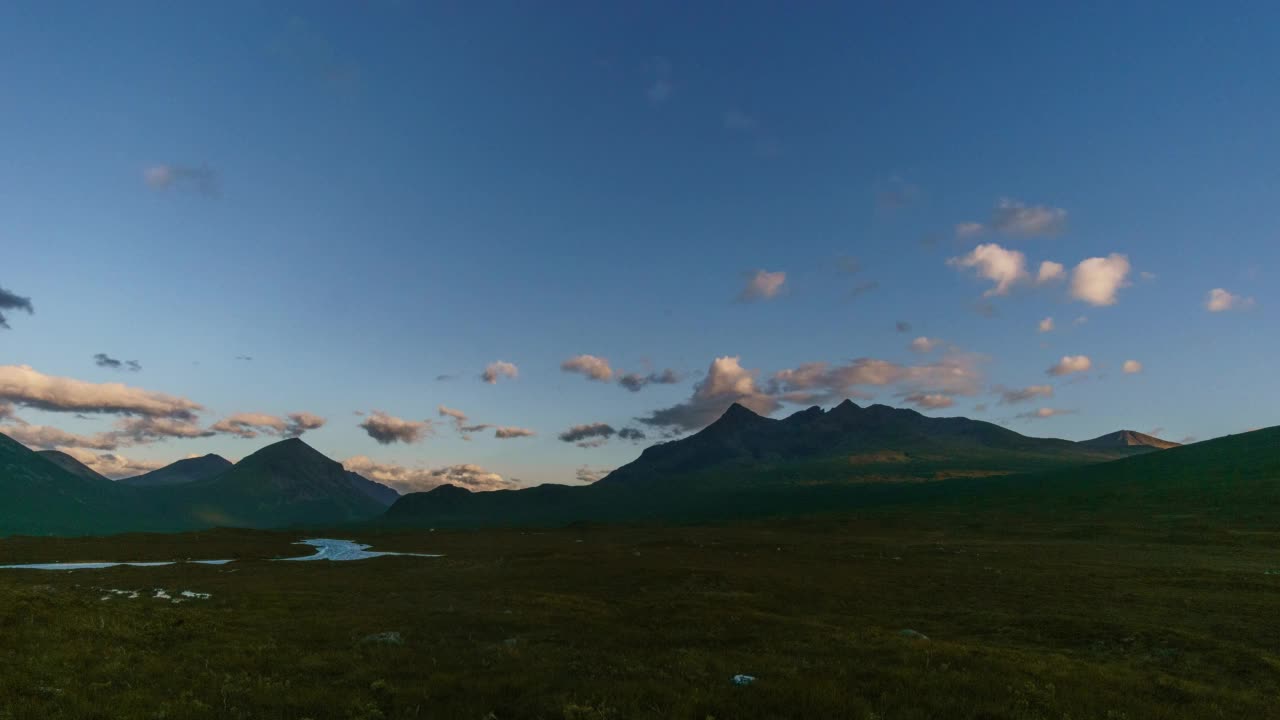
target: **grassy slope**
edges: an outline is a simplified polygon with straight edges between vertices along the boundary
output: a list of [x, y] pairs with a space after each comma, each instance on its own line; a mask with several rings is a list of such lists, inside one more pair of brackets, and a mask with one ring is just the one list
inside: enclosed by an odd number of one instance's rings
[[[1263, 718], [1273, 716], [1280, 691], [1280, 559], [1279, 428], [1070, 472], [892, 488], [858, 510], [716, 526], [362, 533], [376, 548], [447, 553], [441, 559], [391, 558], [352, 564], [277, 564], [253, 559], [290, 553], [293, 534], [221, 531], [192, 535], [60, 540], [18, 538], [0, 542], [0, 562], [64, 559], [164, 559], [179, 556], [246, 558], [223, 568], [191, 566], [44, 574], [0, 572], [0, 635], [0, 717], [95, 718], [737, 718], [826, 717], [873, 719], [977, 718], [999, 720]], [[214, 593], [209, 602], [175, 605], [151, 599], [102, 601], [95, 587], [188, 589]], [[362, 644], [364, 636], [383, 631], [401, 632], [404, 645]], [[728, 682], [735, 672], [756, 675], [758, 683], [743, 689]], [[930, 636], [929, 642], [900, 636], [907, 627]]]

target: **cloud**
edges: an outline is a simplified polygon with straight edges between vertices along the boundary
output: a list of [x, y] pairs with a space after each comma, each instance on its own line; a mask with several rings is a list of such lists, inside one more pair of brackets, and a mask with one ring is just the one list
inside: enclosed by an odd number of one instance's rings
[[881, 285], [879, 281], [870, 280], [862, 282], [852, 288], [849, 294], [849, 298], [855, 298], [878, 289]]
[[1233, 294], [1222, 288], [1213, 288], [1206, 297], [1206, 309], [1211, 312], [1221, 312], [1248, 309], [1254, 305], [1254, 299]]
[[581, 354], [568, 359], [562, 362], [560, 367], [563, 372], [579, 373], [594, 381], [608, 382], [613, 376], [614, 372], [606, 359], [587, 354]]
[[914, 204], [920, 198], [920, 190], [918, 186], [898, 176], [893, 176], [878, 184], [875, 194], [876, 205], [883, 210], [896, 210], [905, 208]]
[[110, 413], [191, 420], [204, 407], [184, 398], [114, 383], [91, 383], [69, 378], [45, 375], [26, 365], [0, 366], [0, 400], [38, 409], [57, 412]]
[[739, 110], [734, 109], [730, 109], [723, 114], [723, 123], [725, 128], [731, 131], [740, 132], [748, 132], [753, 131], [758, 128], [759, 124], [757, 120], [752, 116]]
[[323, 426], [327, 422], [325, 418], [308, 412], [288, 413], [286, 427], [284, 434], [285, 437], [298, 437], [308, 431], [318, 429]]
[[1142, 372], [1143, 368], [1143, 363], [1131, 359], [1124, 362], [1122, 368], [1123, 372], [1127, 374], [1134, 374]]
[[640, 441], [645, 440], [647, 436], [643, 431], [636, 428], [627, 427], [618, 431], [618, 437], [623, 440]]
[[1144, 281], [1153, 281], [1157, 279], [1157, 275], [1155, 273], [1147, 271], [1143, 271], [1139, 273], [1140, 280], [1141, 279]]
[[468, 417], [463, 411], [442, 405], [438, 405], [438, 415], [441, 417], [447, 417], [451, 418], [456, 430], [461, 433], [468, 424]]
[[171, 463], [164, 461], [131, 459], [123, 456], [111, 453], [96, 453], [83, 449], [71, 447], [58, 448], [101, 475], [113, 479], [119, 479], [138, 475], [155, 470]]
[[735, 401], [760, 414], [767, 415], [775, 411], [780, 405], [778, 400], [760, 391], [755, 382], [755, 371], [740, 367], [740, 357], [717, 357], [712, 362], [705, 377], [695, 385], [694, 393], [690, 400], [670, 407], [658, 410], [639, 420], [647, 425], [685, 430], [695, 430], [706, 426], [722, 415]]
[[1036, 284], [1045, 284], [1049, 282], [1060, 280], [1066, 277], [1065, 267], [1059, 263], [1051, 261], [1044, 261], [1040, 264], [1036, 280]]
[[4, 314], [4, 311], [9, 311], [24, 310], [28, 315], [34, 314], [33, 306], [29, 298], [19, 296], [1, 287], [0, 288], [0, 328], [5, 329], [11, 329]]
[[578, 468], [574, 476], [578, 482], [584, 484], [593, 484], [611, 473], [613, 469], [595, 468], [590, 468], [584, 465]]
[[970, 239], [985, 234], [986, 228], [983, 224], [975, 222], [963, 222], [954, 225], [954, 232], [956, 237], [962, 239]]
[[53, 427], [22, 423], [20, 424], [0, 427], [1, 431], [12, 439], [36, 450], [47, 450], [70, 447], [90, 448], [100, 450], [115, 450], [119, 445], [119, 440], [111, 433], [98, 433], [92, 436], [85, 436], [67, 432]]
[[536, 434], [533, 430], [519, 427], [507, 426], [502, 426], [495, 429], [494, 437], [500, 439], [511, 439], [525, 437], [530, 437]]
[[907, 403], [923, 409], [940, 409], [952, 407], [954, 404], [954, 399], [947, 395], [934, 393], [915, 393], [904, 396], [903, 400]]
[[1041, 419], [1046, 419], [1057, 416], [1071, 414], [1075, 414], [1076, 410], [1066, 410], [1043, 407], [1036, 410], [1018, 414], [1016, 417], [1020, 419], [1030, 420]]
[[299, 436], [310, 430], [317, 429], [325, 424], [326, 419], [310, 412], [290, 413], [286, 418], [262, 413], [236, 413], [213, 424], [210, 429], [217, 432], [234, 435], [241, 438], [254, 438], [260, 434], [273, 435], [286, 438]]
[[1050, 385], [1034, 385], [1019, 389], [1010, 389], [999, 387], [995, 389], [1001, 394], [1000, 404], [1016, 404], [1033, 400], [1037, 398], [1046, 397], [1052, 397], [1054, 393], [1054, 388]]
[[119, 439], [121, 444], [129, 445], [145, 444], [169, 438], [185, 439], [210, 437], [216, 434], [215, 429], [202, 427], [194, 421], [169, 418], [138, 417], [134, 418], [121, 418], [117, 423], [117, 429], [110, 434]]
[[245, 361], [252, 361], [254, 357], [245, 355], [239, 355], [235, 357], [236, 360]]
[[650, 77], [650, 82], [645, 91], [646, 96], [651, 104], [656, 105], [664, 104], [670, 97], [674, 88], [672, 80], [672, 64], [664, 57], [654, 57], [647, 64], [647, 71]]
[[943, 341], [937, 338], [932, 338], [921, 336], [912, 341], [909, 346], [912, 351], [919, 353], [927, 353], [931, 352], [937, 347], [941, 345]]
[[1008, 198], [1001, 198], [992, 212], [991, 226], [997, 231], [1007, 235], [1026, 237], [1058, 235], [1066, 228], [1067, 210], [1039, 205], [1029, 206], [1019, 201]]
[[1085, 325], [1088, 321], [1087, 316], [1081, 315], [1073, 320], [1073, 325], [1078, 326]]
[[375, 409], [359, 426], [372, 438], [380, 444], [386, 445], [397, 442], [410, 443], [416, 443], [426, 437], [434, 434], [434, 428], [431, 421], [412, 421], [395, 417]]
[[173, 189], [190, 189], [208, 196], [217, 196], [219, 192], [219, 183], [217, 173], [206, 165], [197, 167], [173, 164], [159, 164], [144, 169], [144, 179], [148, 185], [159, 190]]
[[784, 401], [800, 403], [831, 402], [850, 397], [867, 397], [857, 388], [865, 386], [875, 387], [900, 386], [908, 393], [956, 395], [974, 395], [979, 391], [981, 380], [977, 355], [954, 352], [938, 361], [917, 365], [904, 365], [874, 358], [859, 358], [839, 367], [823, 362], [806, 363], [796, 368], [778, 371], [771, 377], [768, 388], [771, 394]]
[[488, 384], [496, 384], [501, 377], [515, 378], [518, 377], [518, 368], [515, 364], [505, 361], [496, 361], [489, 364], [484, 370], [481, 375], [481, 379]]
[[133, 372], [137, 372], [141, 370], [139, 362], [135, 360], [123, 361], [113, 358], [103, 353], [98, 353], [93, 356], [96, 366], [119, 370], [124, 369]]
[[738, 299], [742, 302], [751, 302], [757, 300], [767, 300], [772, 299], [780, 293], [786, 280], [786, 272], [768, 272], [762, 269], [756, 271], [748, 280]]
[[618, 432], [611, 425], [599, 422], [572, 426], [558, 435], [559, 439], [564, 442], [576, 443], [580, 447], [595, 447], [605, 443]]
[[626, 373], [618, 376], [618, 383], [631, 392], [637, 392], [650, 384], [675, 384], [681, 381], [680, 375], [674, 370], [668, 368], [659, 373], [650, 373], [646, 375], [635, 373]]
[[341, 461], [347, 470], [391, 487], [402, 493], [423, 492], [445, 484], [450, 484], [476, 491], [486, 491], [508, 489], [514, 486], [514, 482], [474, 464], [459, 464], [431, 469], [411, 467], [392, 463], [377, 462], [366, 456], [360, 454]]
[[14, 413], [14, 407], [12, 404], [5, 402], [0, 402], [0, 421], [12, 420], [16, 419], [16, 415]]
[[1130, 270], [1130, 264], [1126, 255], [1112, 253], [1107, 258], [1097, 257], [1087, 259], [1079, 263], [1075, 268], [1072, 275], [1070, 294], [1074, 298], [1096, 306], [1108, 306], [1116, 303], [1118, 290], [1129, 285], [1126, 278]]
[[895, 321], [895, 328], [896, 332], [901, 333], [909, 333], [912, 329], [911, 323], [901, 320]]
[[1089, 357], [1082, 355], [1074, 356], [1063, 356], [1058, 363], [1048, 369], [1047, 374], [1054, 376], [1060, 376], [1087, 371], [1092, 367], [1091, 361]]
[[1038, 327], [1038, 331], [1041, 333], [1047, 333], [1053, 331], [1055, 327], [1054, 321], [1052, 317], [1046, 317], [1039, 322]]
[[951, 266], [961, 268], [973, 268], [978, 275], [995, 283], [995, 286], [984, 293], [984, 297], [1004, 295], [1017, 283], [1028, 278], [1025, 255], [1018, 251], [1006, 249], [994, 243], [987, 243], [978, 246], [968, 254], [962, 257], [951, 258], [946, 262]]

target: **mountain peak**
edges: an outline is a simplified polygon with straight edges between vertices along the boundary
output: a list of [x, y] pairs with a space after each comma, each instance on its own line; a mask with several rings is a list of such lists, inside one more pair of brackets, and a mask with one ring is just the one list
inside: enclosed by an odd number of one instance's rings
[[1166, 449], [1180, 446], [1180, 444], [1132, 430], [1120, 430], [1084, 441], [1079, 444], [1094, 447], [1150, 447], [1160, 449]]

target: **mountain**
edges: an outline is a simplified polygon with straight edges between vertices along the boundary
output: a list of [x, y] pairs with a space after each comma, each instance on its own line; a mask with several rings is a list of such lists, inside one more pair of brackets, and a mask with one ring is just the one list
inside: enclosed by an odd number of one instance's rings
[[19, 534], [44, 535], [83, 535], [119, 532], [129, 529], [155, 529], [148, 514], [135, 514], [136, 499], [130, 491], [94, 473], [90, 476], [68, 471], [55, 460], [32, 450], [0, 433], [0, 536]]
[[386, 506], [355, 486], [344, 468], [297, 438], [290, 438], [262, 448], [213, 478], [179, 485], [139, 488], [174, 522], [191, 527], [217, 526], [267, 528], [304, 525], [311, 526], [333, 525], [372, 518], [381, 514]]
[[215, 454], [208, 454], [201, 457], [183, 459], [161, 468], [144, 474], [119, 480], [122, 484], [140, 487], [147, 487], [171, 485], [178, 485], [210, 479], [233, 467], [231, 462]]
[[991, 423], [959, 417], [937, 419], [917, 412], [878, 404], [863, 408], [847, 400], [826, 412], [815, 406], [780, 420], [762, 417], [735, 402], [716, 422], [690, 437], [648, 447], [635, 462], [622, 466], [599, 482], [605, 485], [651, 481], [721, 467], [770, 465], [827, 458], [836, 460], [847, 478], [875, 476], [879, 479], [944, 479], [949, 475], [968, 475], [974, 472], [1008, 472], [1115, 459], [1133, 450], [1092, 446], [1059, 439], [1029, 437]]
[[[1082, 466], [1153, 451], [1153, 447], [1095, 447], [1060, 439], [1028, 437], [994, 424], [962, 418], [932, 418], [911, 410], [874, 405], [864, 408], [848, 400], [826, 412], [816, 406], [782, 419], [769, 419], [735, 403], [715, 422], [692, 436], [647, 447], [637, 459], [587, 487], [545, 486], [521, 490], [469, 493], [459, 487], [405, 495], [389, 509], [384, 519], [389, 523], [452, 526], [589, 521], [700, 519], [766, 513], [778, 493], [812, 498], [815, 490], [871, 485], [892, 486], [1015, 474]], [[759, 506], [757, 498], [773, 497]]]
[[1080, 441], [1080, 445], [1098, 448], [1146, 447], [1165, 449], [1180, 447], [1180, 443], [1168, 441], [1146, 434], [1130, 430], [1121, 430], [1106, 434], [1090, 440]]
[[92, 480], [108, 480], [106, 478], [68, 454], [57, 450], [42, 450], [36, 454], [54, 463], [65, 470], [80, 477]]
[[347, 476], [351, 485], [382, 505], [388, 507], [396, 502], [400, 497], [400, 493], [394, 489], [365, 477], [354, 472], [348, 471]]

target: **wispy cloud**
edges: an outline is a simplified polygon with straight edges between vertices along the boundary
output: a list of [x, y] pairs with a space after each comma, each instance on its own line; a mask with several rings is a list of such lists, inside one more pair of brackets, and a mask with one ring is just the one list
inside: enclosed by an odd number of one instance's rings
[[0, 328], [7, 329], [11, 329], [4, 312], [7, 311], [15, 311], [19, 310], [24, 311], [28, 314], [34, 314], [33, 306], [29, 298], [19, 296], [1, 287], [0, 288]]
[[942, 340], [938, 338], [932, 338], [924, 336], [920, 336], [915, 339], [909, 344], [909, 348], [913, 351], [919, 353], [926, 354], [931, 352], [935, 349], [943, 344]]
[[591, 468], [585, 465], [578, 468], [575, 474], [575, 478], [579, 483], [586, 484], [592, 484], [603, 478], [613, 471], [612, 469], [600, 468]]
[[1046, 317], [1039, 322], [1038, 327], [1038, 331], [1041, 333], [1047, 333], [1053, 331], [1055, 327], [1054, 319], [1051, 317]]
[[185, 190], [192, 190], [207, 196], [217, 196], [221, 193], [217, 172], [206, 165], [192, 166], [177, 164], [159, 164], [146, 168], [143, 174], [145, 182], [153, 188], [160, 190], [174, 189]]
[[1053, 386], [1045, 384], [1046, 385], [1034, 385], [1019, 389], [1011, 389], [997, 386], [996, 390], [1001, 396], [1000, 404], [1016, 404], [1030, 401], [1039, 398], [1052, 397], [1054, 393]]
[[611, 425], [601, 422], [590, 423], [572, 426], [558, 435], [559, 440], [568, 443], [573, 443], [583, 448], [596, 447], [603, 444], [618, 432]]
[[906, 403], [924, 409], [932, 410], [952, 407], [955, 403], [953, 398], [947, 395], [934, 393], [914, 393], [903, 396], [903, 399]]
[[237, 413], [222, 419], [213, 424], [210, 429], [217, 432], [236, 436], [242, 438], [254, 438], [261, 434], [283, 437], [297, 437], [310, 430], [318, 429], [326, 423], [326, 418], [307, 412], [296, 412], [283, 417], [262, 413]]
[[100, 367], [118, 370], [127, 370], [133, 372], [137, 372], [141, 370], [141, 366], [139, 362], [135, 360], [122, 361], [111, 357], [104, 353], [96, 353], [94, 357], [95, 364]]
[[1144, 368], [1143, 364], [1139, 361], [1130, 359], [1125, 361], [1122, 366], [1122, 369], [1125, 374], [1134, 374], [1141, 373]]
[[682, 378], [675, 370], [669, 368], [659, 372], [652, 372], [646, 375], [635, 373], [622, 373], [618, 378], [618, 384], [632, 392], [637, 392], [651, 384], [675, 384], [680, 382]]
[[1068, 410], [1043, 407], [1033, 411], [1021, 413], [1015, 417], [1026, 420], [1033, 420], [1046, 419], [1058, 416], [1070, 414], [1075, 414], [1076, 410]]

